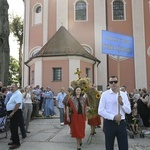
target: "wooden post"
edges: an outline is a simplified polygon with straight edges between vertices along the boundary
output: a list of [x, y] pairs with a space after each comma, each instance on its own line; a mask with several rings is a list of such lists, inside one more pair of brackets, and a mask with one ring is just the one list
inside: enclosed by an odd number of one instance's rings
[[[118, 75], [118, 89], [119, 87], [118, 96], [119, 98], [120, 94], [120, 64], [119, 57], [118, 55], [117, 64], [118, 69], [117, 67], [117, 69], [118, 73], [117, 71]], [[118, 101], [118, 113], [120, 116], [120, 105]], [[119, 121], [118, 126], [120, 123]]]

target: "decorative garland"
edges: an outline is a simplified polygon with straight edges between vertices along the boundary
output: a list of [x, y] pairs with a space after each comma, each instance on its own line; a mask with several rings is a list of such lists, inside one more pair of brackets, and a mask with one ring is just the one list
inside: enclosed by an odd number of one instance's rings
[[86, 109], [86, 115], [88, 119], [93, 118], [95, 118], [98, 114], [98, 108], [99, 102], [101, 95], [95, 88], [90, 87], [90, 79], [85, 77], [86, 78], [81, 78], [80, 73], [81, 75], [81, 70], [80, 72], [78, 67], [77, 70], [78, 71], [74, 73], [77, 74], [78, 74], [78, 80], [74, 80], [71, 82], [71, 86], [74, 88], [78, 86], [81, 88], [82, 92], [82, 93], [86, 95], [87, 103], [88, 105]]

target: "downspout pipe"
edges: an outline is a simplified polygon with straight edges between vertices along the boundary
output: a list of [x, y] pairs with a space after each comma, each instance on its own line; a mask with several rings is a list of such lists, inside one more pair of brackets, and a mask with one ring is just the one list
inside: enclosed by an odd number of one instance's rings
[[[93, 78], [92, 81], [93, 79], [93, 83], [95, 83], [94, 76], [94, 67], [97, 61], [95, 61], [92, 66], [92, 72], [93, 70], [92, 74]], [[98, 61], [97, 66], [98, 68], [98, 64], [99, 65], [101, 61]]]
[[94, 67], [96, 63], [96, 61], [95, 61], [92, 66], [92, 74], [93, 80], [92, 78], [93, 82], [94, 83], [95, 83], [94, 76]]
[[28, 77], [29, 75], [28, 81], [28, 85], [30, 85], [30, 66], [29, 66], [26, 64], [25, 64], [28, 68]]

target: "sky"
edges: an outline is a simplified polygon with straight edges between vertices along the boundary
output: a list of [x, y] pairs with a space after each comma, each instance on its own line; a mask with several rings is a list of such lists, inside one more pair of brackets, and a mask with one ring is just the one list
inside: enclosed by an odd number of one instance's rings
[[[10, 14], [14, 14], [14, 16], [18, 15], [18, 16], [23, 18], [24, 16], [24, 4], [22, 0], [7, 0], [7, 1], [9, 5], [8, 13]], [[17, 42], [16, 40], [10, 32], [9, 40], [10, 48], [10, 55], [18, 60], [19, 58], [18, 59], [19, 55], [19, 45], [18, 47]]]

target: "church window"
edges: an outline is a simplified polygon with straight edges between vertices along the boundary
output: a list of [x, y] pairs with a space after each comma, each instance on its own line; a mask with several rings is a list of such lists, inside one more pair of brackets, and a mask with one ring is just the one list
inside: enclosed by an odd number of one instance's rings
[[124, 20], [125, 19], [124, 12], [124, 2], [121, 0], [114, 0], [113, 3], [113, 20]]
[[36, 13], [41, 13], [41, 6], [38, 6], [36, 9]]
[[78, 21], [86, 21], [87, 19], [87, 4], [84, 0], [80, 0], [76, 2], [75, 5], [75, 20]]
[[31, 71], [31, 84], [34, 84], [34, 71], [35, 70]]
[[83, 44], [82, 45], [83, 47], [88, 53], [93, 54], [93, 50], [89, 45]]
[[53, 81], [61, 81], [62, 79], [62, 68], [53, 68]]
[[40, 50], [41, 48], [42, 47], [38, 46], [36, 47], [31, 50], [30, 57], [34, 57]]
[[42, 8], [40, 4], [38, 4], [34, 6], [33, 11], [33, 25], [37, 25], [42, 23]]
[[90, 68], [86, 68], [86, 77], [90, 78], [91, 76], [91, 69]]

